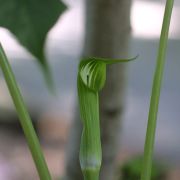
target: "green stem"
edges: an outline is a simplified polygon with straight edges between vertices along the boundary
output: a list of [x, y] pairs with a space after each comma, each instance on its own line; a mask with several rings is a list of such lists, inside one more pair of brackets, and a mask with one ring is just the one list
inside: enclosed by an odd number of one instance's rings
[[102, 155], [101, 149], [100, 132], [99, 111], [99, 101], [98, 92], [91, 90], [86, 86], [84, 84], [81, 79], [80, 75], [78, 75], [78, 93], [80, 105], [80, 111], [81, 117], [83, 124], [83, 130], [81, 139], [80, 152], [80, 163], [84, 178], [84, 180], [99, 180], [99, 174], [101, 165]]
[[158, 53], [156, 69], [154, 77], [152, 92], [150, 106], [148, 122], [145, 145], [144, 150], [144, 158], [143, 165], [142, 169], [141, 180], [150, 180], [151, 176], [152, 161], [154, 145], [156, 126], [158, 110], [160, 95], [162, 81], [164, 68], [165, 64], [165, 59], [167, 47], [168, 36], [171, 17], [174, 1], [172, 0], [167, 0], [166, 5], [163, 23], [160, 40], [159, 49]]
[[95, 171], [94, 173], [91, 169], [88, 173], [86, 171], [86, 174], [84, 176], [84, 180], [99, 180], [99, 172]]
[[32, 156], [36, 165], [37, 171], [38, 169], [39, 176], [41, 180], [51, 180], [51, 177], [41, 149], [40, 144], [34, 129], [29, 115], [25, 105], [19, 89], [17, 84], [13, 73], [7, 58], [1, 44], [0, 45], [0, 65], [2, 69], [7, 85], [17, 111], [20, 121], [22, 127], [28, 143]]

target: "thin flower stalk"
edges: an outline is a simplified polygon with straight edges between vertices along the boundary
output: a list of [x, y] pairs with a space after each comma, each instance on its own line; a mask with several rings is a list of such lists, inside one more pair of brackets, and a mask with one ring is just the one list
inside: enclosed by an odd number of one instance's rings
[[144, 151], [144, 157], [142, 169], [141, 180], [150, 180], [151, 178], [152, 161], [153, 157], [153, 153], [155, 137], [157, 118], [159, 103], [161, 88], [165, 63], [165, 59], [167, 48], [168, 36], [170, 23], [171, 21], [171, 17], [173, 8], [174, 0], [167, 0], [165, 10], [163, 23], [161, 33], [159, 47], [157, 61], [152, 90], [151, 100], [150, 105], [148, 121], [146, 136]]

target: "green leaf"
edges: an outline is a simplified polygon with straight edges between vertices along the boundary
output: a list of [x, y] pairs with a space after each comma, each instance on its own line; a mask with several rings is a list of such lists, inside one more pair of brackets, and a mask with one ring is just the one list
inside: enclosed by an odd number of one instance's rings
[[78, 74], [78, 79], [77, 84], [79, 101], [80, 109], [80, 113], [83, 124], [83, 130], [81, 139], [80, 152], [80, 163], [82, 171], [84, 176], [84, 180], [99, 180], [99, 173], [101, 165], [102, 157], [101, 142], [100, 133], [99, 110], [99, 91], [104, 87], [106, 78], [106, 65], [111, 64], [122, 62], [127, 62], [136, 58], [136, 57], [131, 59], [115, 60], [100, 58], [92, 58], [84, 59], [80, 62]]
[[[44, 50], [45, 42], [47, 34], [56, 22], [60, 16], [67, 7], [59, 0], [0, 0], [0, 26], [8, 29], [17, 38], [21, 45], [22, 45], [32, 54], [38, 59], [43, 68], [44, 73], [48, 76], [49, 71], [46, 59], [44, 54]], [[48, 77], [47, 80], [48, 82]]]

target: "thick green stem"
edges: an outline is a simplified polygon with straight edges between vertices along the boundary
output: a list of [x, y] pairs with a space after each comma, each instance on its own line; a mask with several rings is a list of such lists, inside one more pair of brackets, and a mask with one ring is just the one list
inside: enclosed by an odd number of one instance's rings
[[29, 115], [25, 105], [19, 89], [17, 84], [13, 73], [9, 63], [1, 44], [0, 45], [0, 65], [2, 69], [7, 85], [17, 111], [20, 121], [21, 125], [25, 135], [33, 158], [41, 180], [51, 180], [51, 177], [46, 163], [41, 149], [40, 144], [34, 129]]
[[99, 180], [99, 172], [97, 173], [98, 172], [93, 172], [93, 170], [88, 171], [90, 172], [86, 172], [86, 174], [84, 174], [84, 180]]
[[144, 158], [143, 165], [142, 169], [141, 180], [150, 180], [151, 176], [152, 161], [153, 155], [154, 143], [155, 137], [156, 125], [158, 110], [160, 95], [162, 81], [164, 68], [165, 64], [165, 58], [167, 47], [168, 36], [170, 23], [173, 6], [174, 1], [172, 0], [167, 0], [164, 17], [163, 23], [160, 40], [159, 49], [158, 53], [156, 69], [154, 77], [152, 92], [150, 106], [148, 122], [145, 145], [144, 150]]
[[101, 163], [102, 156], [101, 147], [100, 135], [99, 114], [99, 107], [98, 92], [96, 92], [92, 90], [85, 86], [80, 77], [79, 75], [78, 78], [78, 92], [80, 104], [80, 109], [81, 117], [84, 127], [83, 125], [83, 130], [81, 139], [80, 154], [80, 163], [84, 178], [84, 180], [99, 180], [99, 174]]

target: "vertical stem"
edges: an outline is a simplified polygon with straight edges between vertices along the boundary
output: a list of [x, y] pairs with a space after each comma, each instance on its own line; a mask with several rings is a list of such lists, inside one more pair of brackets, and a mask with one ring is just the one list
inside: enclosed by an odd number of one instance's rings
[[102, 157], [101, 143], [100, 136], [99, 112], [99, 99], [98, 92], [93, 91], [95, 90], [90, 90], [89, 88], [84, 85], [79, 74], [78, 75], [78, 91], [80, 110], [81, 117], [83, 124], [83, 130], [81, 140], [79, 159], [80, 159], [80, 163], [84, 178], [84, 180], [99, 180], [99, 174], [101, 165]]
[[174, 0], [167, 0], [166, 5], [163, 23], [160, 40], [158, 55], [157, 59], [156, 70], [154, 76], [153, 86], [152, 91], [150, 106], [148, 122], [145, 145], [144, 150], [144, 158], [143, 165], [142, 169], [141, 180], [150, 180], [151, 176], [152, 161], [154, 144], [156, 127], [157, 116], [159, 103], [161, 87], [165, 62], [165, 58], [166, 54], [168, 37], [170, 23]]
[[51, 180], [51, 177], [41, 149], [40, 144], [34, 129], [29, 115], [25, 105], [19, 89], [17, 84], [13, 73], [9, 63], [1, 44], [0, 45], [0, 65], [2, 69], [7, 85], [17, 111], [20, 121], [21, 125], [27, 140], [28, 145], [35, 163], [39, 176], [41, 180]]

